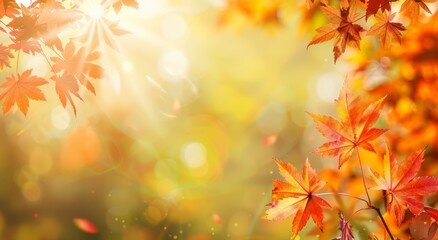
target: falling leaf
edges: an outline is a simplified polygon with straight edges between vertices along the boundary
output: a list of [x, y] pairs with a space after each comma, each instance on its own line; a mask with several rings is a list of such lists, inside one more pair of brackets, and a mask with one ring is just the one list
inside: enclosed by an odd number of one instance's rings
[[80, 218], [74, 218], [73, 221], [76, 227], [82, 231], [87, 233], [94, 234], [98, 232], [98, 231], [95, 225], [90, 221], [86, 219]]
[[349, 160], [356, 147], [362, 148], [366, 150], [374, 152], [374, 147], [369, 143], [387, 131], [386, 129], [382, 129], [372, 128], [372, 125], [379, 119], [379, 112], [383, 106], [384, 98], [381, 99], [372, 104], [366, 104], [360, 101], [359, 97], [353, 97], [348, 87], [346, 80], [337, 100], [335, 101], [337, 113], [340, 118], [340, 122], [333, 117], [308, 113], [312, 117], [316, 124], [316, 129], [325, 137], [331, 140], [312, 152], [322, 156], [333, 157], [339, 156], [338, 168], [340, 168], [345, 162]]
[[406, 29], [401, 23], [395, 22], [391, 22], [391, 20], [395, 17], [395, 13], [391, 14], [384, 13], [384, 14], [376, 16], [377, 22], [377, 23], [370, 28], [368, 32], [369, 35], [377, 35], [380, 37], [380, 41], [382, 46], [387, 49], [391, 46], [391, 42], [395, 41], [401, 44], [402, 36], [401, 31], [407, 30]]
[[311, 166], [307, 158], [303, 168], [302, 175], [300, 175], [297, 169], [292, 165], [279, 160], [275, 160], [279, 168], [280, 174], [285, 178], [286, 182], [278, 180], [273, 180], [274, 188], [272, 191], [272, 203], [270, 204], [271, 208], [267, 210], [262, 218], [269, 220], [281, 220], [286, 218], [291, 215], [294, 215], [292, 226], [292, 239], [294, 239], [301, 230], [304, 227], [311, 216], [313, 220], [321, 230], [323, 226], [323, 211], [322, 207], [332, 207], [323, 199], [314, 195], [316, 191], [323, 187], [325, 183], [319, 180], [315, 171]]
[[360, 49], [360, 42], [361, 38], [360, 33], [365, 30], [359, 25], [354, 23], [356, 16], [356, 12], [354, 7], [350, 7], [346, 9], [338, 9], [334, 7], [328, 6], [321, 6], [321, 12], [328, 18], [330, 22], [326, 25], [317, 29], [317, 35], [313, 37], [313, 38], [307, 47], [312, 45], [317, 44], [334, 39], [334, 46], [333, 50], [334, 54], [334, 62], [336, 62], [340, 55], [345, 52], [347, 44], [348, 45], [355, 48]]
[[32, 76], [32, 70], [30, 69], [22, 73], [21, 75], [19, 74], [15, 77], [14, 75], [7, 77], [5, 82], [0, 85], [0, 88], [6, 88], [0, 95], [0, 100], [4, 99], [3, 106], [3, 113], [7, 113], [16, 102], [23, 115], [26, 115], [29, 105], [29, 99], [38, 100], [46, 100], [44, 95], [38, 87], [47, 83], [47, 81], [41, 78], [36, 76]]
[[218, 224], [222, 224], [222, 219], [220, 215], [216, 213], [214, 213], [213, 216], [212, 215], [214, 221]]
[[264, 138], [263, 145], [267, 147], [271, 146], [271, 145], [275, 144], [275, 141], [276, 143], [278, 137], [277, 134], [271, 134], [273, 135], [269, 135]]
[[370, 189], [377, 190], [383, 190], [387, 191], [388, 199], [387, 206], [389, 213], [395, 215], [399, 226], [400, 225], [405, 215], [405, 207], [407, 207], [412, 213], [416, 215], [423, 211], [424, 206], [421, 201], [421, 197], [434, 192], [438, 191], [438, 178], [429, 176], [416, 176], [421, 167], [423, 161], [424, 151], [419, 151], [412, 154], [402, 162], [400, 164], [390, 152], [387, 147], [383, 162], [383, 176], [369, 168], [372, 177], [376, 185]]

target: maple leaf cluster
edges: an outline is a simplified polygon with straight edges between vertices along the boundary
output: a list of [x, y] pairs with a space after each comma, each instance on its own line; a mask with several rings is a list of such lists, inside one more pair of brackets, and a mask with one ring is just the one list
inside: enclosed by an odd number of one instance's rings
[[[69, 1], [59, 0], [46, 1], [38, 0], [30, 2], [29, 6], [20, 5], [14, 0], [1, 0], [0, 7], [0, 34], [3, 34], [8, 41], [0, 42], [0, 70], [8, 70], [9, 74], [0, 86], [4, 90], [0, 94], [0, 100], [4, 100], [2, 108], [5, 115], [16, 104], [21, 112], [26, 116], [29, 106], [29, 100], [36, 100], [45, 101], [46, 99], [41, 87], [50, 83], [54, 83], [55, 91], [64, 107], [70, 104], [76, 115], [76, 108], [72, 96], [82, 100], [81, 86], [95, 94], [95, 88], [92, 83], [91, 79], [100, 79], [104, 77], [104, 69], [96, 62], [100, 59], [99, 44], [103, 40], [109, 47], [117, 48], [112, 35], [126, 34], [124, 30], [118, 28], [117, 23], [110, 21], [103, 16], [99, 18], [91, 18], [88, 13], [81, 8], [81, 3], [73, 4]], [[20, 54], [40, 55], [45, 59], [51, 70], [51, 76], [36, 76], [31, 69], [19, 69]], [[108, 2], [102, 2], [102, 8], [109, 12], [111, 8], [117, 13], [125, 6], [137, 8], [139, 4], [134, 0], [119, 0]], [[61, 35], [69, 30], [78, 33], [69, 40], [64, 40]]]
[[[402, 38], [402, 32], [407, 29], [402, 23], [393, 21], [397, 13], [391, 13], [391, 2], [386, 0], [370, 0], [366, 1], [365, 13], [362, 15], [357, 14], [358, 10], [357, 3], [353, 1], [349, 1], [345, 0], [340, 2], [340, 7], [329, 6], [328, 1], [322, 0], [319, 7], [321, 11], [329, 20], [328, 24], [317, 29], [317, 35], [313, 37], [307, 47], [334, 39], [334, 45], [333, 49], [335, 62], [345, 51], [347, 45], [360, 50], [360, 43], [362, 39], [362, 33], [366, 31], [363, 23], [362, 25], [357, 23], [364, 18], [367, 22], [370, 16], [374, 16], [376, 21], [367, 31], [367, 35], [376, 35], [379, 37], [381, 44], [384, 48], [389, 48], [394, 41], [401, 44]], [[407, 0], [402, 6], [400, 12], [408, 16], [413, 20], [417, 20], [419, 15], [415, 15], [411, 10], [404, 5], [411, 0]], [[421, 1], [417, 2], [423, 4], [427, 9], [427, 6]]]
[[[296, 238], [311, 217], [322, 232], [324, 224], [324, 207], [338, 213], [340, 220], [338, 228], [341, 232], [337, 239], [354, 239], [353, 228], [351, 222], [357, 212], [366, 210], [375, 211], [380, 219], [374, 220], [383, 222], [381, 228], [385, 230], [383, 236], [398, 237], [406, 237], [405, 233], [390, 229], [388, 225], [398, 229], [402, 226], [409, 226], [425, 215], [434, 222], [430, 226], [429, 236], [434, 237], [436, 230], [435, 223], [438, 219], [438, 210], [425, 204], [424, 199], [429, 194], [438, 192], [438, 178], [431, 176], [420, 176], [419, 172], [423, 163], [425, 150], [415, 151], [403, 161], [398, 161], [387, 145], [385, 153], [381, 158], [383, 141], [381, 137], [387, 130], [372, 127], [379, 118], [384, 102], [384, 98], [371, 102], [353, 95], [346, 80], [344, 86], [335, 102], [336, 109], [340, 121], [328, 116], [309, 113], [315, 122], [317, 130], [326, 138], [331, 139], [313, 152], [322, 157], [338, 157], [338, 169], [346, 165], [350, 165], [360, 170], [361, 178], [357, 181], [352, 178], [348, 179], [353, 185], [362, 186], [362, 190], [350, 190], [350, 192], [342, 192], [341, 177], [333, 178], [327, 193], [323, 192], [325, 183], [318, 176], [325, 178], [322, 172], [318, 174], [310, 165], [309, 160], [306, 160], [301, 176], [293, 165], [276, 160], [281, 175], [286, 181], [273, 180], [272, 201], [263, 218], [270, 220], [280, 220], [294, 214], [292, 225], [292, 239]], [[346, 210], [338, 197], [346, 197], [356, 201], [360, 201], [364, 206], [358, 209]], [[365, 152], [369, 152], [368, 156], [376, 163], [367, 166], [369, 174], [364, 169], [370, 160], [365, 161], [361, 159]], [[323, 197], [330, 196], [338, 196], [334, 204], [329, 204]], [[368, 234], [368, 239], [378, 239], [376, 233], [379, 231], [375, 229]], [[384, 215], [381, 208], [388, 210]]]
[[[334, 61], [336, 62], [340, 55], [345, 52], [347, 45], [360, 50], [360, 44], [364, 31], [369, 35], [374, 35], [378, 36], [382, 47], [387, 49], [390, 48], [393, 42], [401, 44], [402, 38], [402, 31], [406, 30], [405, 24], [394, 21], [397, 14], [415, 24], [426, 14], [433, 14], [426, 3], [433, 3], [437, 0], [404, 0], [398, 13], [392, 11], [392, 5], [398, 1], [384, 0], [362, 0], [358, 1], [352, 0], [341, 0], [338, 7], [330, 6], [328, 0], [322, 0], [316, 5], [313, 0], [307, 0], [308, 9], [305, 13], [304, 21], [309, 21], [317, 12], [317, 7], [328, 19], [329, 23], [317, 29], [317, 35], [313, 37], [308, 46], [320, 43], [334, 39], [334, 45], [333, 49], [334, 55]], [[366, 32], [365, 25], [370, 17], [374, 17], [375, 22]], [[365, 23], [357, 23], [365, 17]], [[362, 14], [356, 14], [360, 10]]]
[[[367, 99], [378, 99], [387, 94], [386, 105], [388, 109], [387, 120], [388, 125], [394, 129], [385, 137], [397, 153], [403, 154], [408, 153], [427, 145], [430, 147], [431, 151], [427, 153], [424, 171], [431, 175], [437, 175], [438, 137], [438, 102], [436, 96], [438, 92], [437, 82], [438, 78], [438, 14], [436, 13], [424, 23], [419, 22], [415, 24], [405, 38], [402, 47], [397, 47], [386, 50], [381, 49], [371, 44], [369, 50], [360, 54], [358, 58], [350, 61], [357, 66], [354, 72], [355, 77], [361, 80], [368, 91]], [[381, 79], [376, 82], [376, 78]]]

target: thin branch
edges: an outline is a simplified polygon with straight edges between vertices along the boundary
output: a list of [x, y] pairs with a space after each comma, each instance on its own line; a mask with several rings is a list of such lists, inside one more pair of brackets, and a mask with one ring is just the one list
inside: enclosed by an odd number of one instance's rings
[[59, 81], [59, 78], [52, 65], [52, 64], [45, 53], [43, 48], [42, 47], [41, 43], [38, 40], [37, 42], [39, 45], [41, 50], [41, 54], [42, 54], [46, 61], [49, 65], [51, 70], [54, 74], [54, 75]]
[[358, 146], [356, 144], [355, 148], [359, 160], [362, 178], [363, 183], [368, 200], [368, 206], [373, 209], [378, 213], [379, 217], [384, 225], [385, 228], [387, 232], [391, 239], [392, 240], [394, 240], [394, 238], [389, 228], [384, 219], [380, 210], [380, 208], [373, 206], [368, 192], [368, 188], [365, 180], [363, 168], [359, 150]]
[[381, 212], [380, 209], [374, 206], [371, 207], [377, 212], [379, 217], [384, 225], [385, 228], [391, 240], [394, 240], [394, 238], [388, 226], [385, 221]]
[[365, 202], [367, 205], [367, 206], [369, 205], [367, 200], [350, 194], [348, 193], [332, 192], [325, 192], [327, 193], [322, 193], [312, 194], [315, 196], [320, 196], [335, 195], [344, 196], [352, 198]]
[[18, 75], [19, 66], [19, 62], [21, 50], [21, 40], [20, 42], [20, 48], [17, 55], [16, 68], [16, 72]]

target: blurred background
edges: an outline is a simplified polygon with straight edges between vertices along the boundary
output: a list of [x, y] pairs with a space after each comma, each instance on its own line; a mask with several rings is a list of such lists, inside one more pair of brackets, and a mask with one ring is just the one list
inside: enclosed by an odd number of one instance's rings
[[[77, 115], [70, 107], [63, 109], [54, 91], [46, 91], [47, 102], [32, 101], [26, 118], [17, 108], [0, 118], [0, 238], [22, 240], [45, 239], [121, 239], [125, 240], [172, 239], [206, 240], [215, 239], [290, 239], [291, 219], [277, 223], [259, 219], [270, 200], [273, 179], [280, 179], [272, 157], [293, 163], [299, 170], [307, 156], [315, 168], [336, 167], [336, 160], [321, 159], [309, 153], [323, 142], [305, 111], [328, 114], [334, 111], [333, 102], [351, 66], [341, 60], [334, 66], [330, 43], [307, 47], [316, 27], [324, 24], [324, 16], [313, 16], [311, 21], [305, 21], [304, 1], [254, 1], [248, 13], [224, 0], [140, 0], [138, 9], [124, 8], [117, 16], [120, 28], [130, 32], [116, 38], [117, 49], [101, 45], [102, 58], [98, 62], [105, 68], [105, 78], [95, 81], [96, 96], [84, 91], [84, 102], [76, 101]], [[19, 62], [21, 69], [34, 68], [34, 73], [43, 77], [50, 76], [50, 69], [42, 56], [23, 55]], [[319, 235], [308, 236], [304, 230], [300, 235], [302, 239], [310, 239]], [[347, 52], [345, 58], [355, 56], [355, 52]], [[308, 222], [306, 229], [314, 228], [314, 223]]]

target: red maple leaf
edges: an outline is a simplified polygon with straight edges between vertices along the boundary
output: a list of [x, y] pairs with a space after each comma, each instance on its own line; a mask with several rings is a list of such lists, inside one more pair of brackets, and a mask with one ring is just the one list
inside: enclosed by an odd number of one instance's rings
[[324, 144], [312, 152], [322, 156], [334, 157], [339, 156], [339, 160], [338, 167], [340, 168], [352, 155], [356, 147], [359, 147], [369, 151], [376, 152], [370, 142], [378, 137], [388, 130], [382, 129], [372, 128], [372, 125], [379, 119], [379, 110], [383, 107], [384, 97], [372, 104], [366, 104], [360, 101], [358, 97], [353, 97], [348, 88], [346, 80], [338, 98], [335, 102], [337, 113], [341, 121], [339, 121], [329, 116], [320, 115], [308, 113], [316, 123], [316, 128], [323, 136], [332, 140]]
[[390, 214], [394, 214], [399, 225], [400, 225], [405, 215], [405, 208], [407, 207], [412, 213], [416, 215], [422, 212], [424, 208], [421, 198], [428, 194], [438, 191], [438, 178], [429, 176], [416, 176], [421, 167], [423, 161], [424, 151], [415, 152], [405, 159], [403, 162], [399, 163], [387, 148], [383, 161], [383, 176], [369, 168], [372, 177], [376, 185], [370, 189], [377, 190], [383, 190], [387, 191], [388, 197], [387, 207]]
[[38, 100], [46, 100], [44, 95], [38, 87], [47, 83], [44, 79], [36, 76], [32, 76], [32, 70], [30, 69], [25, 71], [21, 75], [18, 73], [16, 78], [14, 75], [7, 77], [5, 82], [0, 85], [0, 88], [6, 88], [0, 95], [0, 100], [4, 99], [3, 106], [3, 113], [7, 113], [16, 102], [23, 115], [24, 114], [26, 116], [29, 104], [29, 99]]
[[402, 36], [401, 31], [407, 30], [406, 29], [401, 23], [395, 22], [391, 22], [391, 20], [395, 17], [395, 13], [391, 14], [384, 13], [381, 15], [376, 15], [377, 23], [370, 28], [368, 32], [369, 35], [377, 35], [380, 37], [380, 41], [382, 45], [384, 48], [388, 48], [391, 46], [391, 42], [396, 41], [400, 44], [401, 44]]
[[368, 16], [375, 15], [378, 11], [380, 8], [382, 12], [388, 11], [389, 13], [391, 10], [390, 0], [368, 0], [367, 4], [366, 13], [366, 19], [370, 18]]
[[328, 18], [330, 22], [326, 25], [321, 27], [316, 30], [318, 32], [316, 36], [314, 36], [310, 43], [309, 42], [308, 47], [312, 45], [321, 43], [335, 38], [333, 51], [334, 53], [334, 61], [336, 62], [340, 55], [345, 52], [347, 44], [348, 45], [355, 48], [360, 49], [360, 42], [361, 38], [360, 33], [365, 30], [359, 25], [354, 23], [356, 16], [356, 12], [354, 7], [350, 7], [346, 9], [339, 9], [329, 6], [324, 6], [324, 4], [321, 8], [322, 13]]
[[274, 188], [272, 191], [272, 199], [271, 208], [267, 210], [262, 218], [270, 220], [281, 220], [286, 218], [291, 215], [294, 215], [292, 226], [292, 239], [294, 239], [301, 230], [304, 227], [311, 216], [313, 220], [321, 230], [323, 225], [323, 211], [322, 207], [331, 207], [326, 201], [313, 194], [325, 185], [325, 183], [319, 180], [315, 171], [311, 166], [307, 158], [303, 168], [302, 175], [300, 175], [297, 169], [289, 163], [285, 163], [279, 160], [275, 160], [279, 168], [280, 173], [286, 181], [273, 180]]

